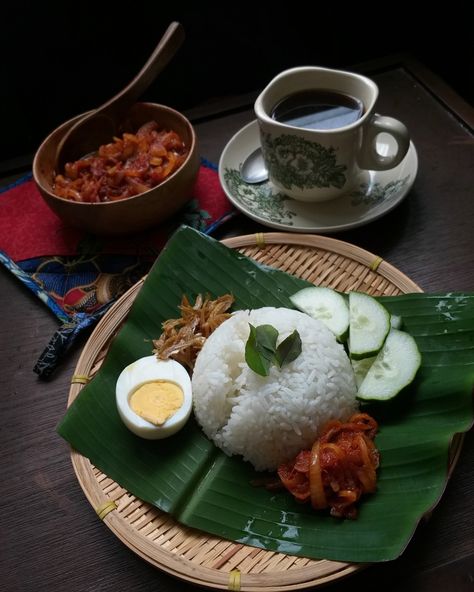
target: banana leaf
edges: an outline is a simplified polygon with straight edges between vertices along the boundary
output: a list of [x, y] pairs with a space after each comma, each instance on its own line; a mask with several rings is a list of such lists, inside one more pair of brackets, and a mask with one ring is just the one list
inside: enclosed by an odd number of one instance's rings
[[392, 401], [367, 407], [381, 425], [376, 441], [381, 454], [377, 493], [363, 499], [357, 520], [340, 520], [297, 503], [286, 491], [274, 493], [250, 484], [257, 475], [250, 464], [237, 457], [227, 457], [207, 439], [193, 419], [176, 435], [165, 440], [147, 441], [132, 434], [121, 422], [115, 406], [115, 383], [122, 369], [136, 359], [151, 353], [151, 339], [159, 337], [163, 320], [179, 316], [178, 306], [184, 293], [194, 299], [198, 293], [208, 293], [214, 297], [231, 292], [235, 298], [235, 309], [268, 306], [292, 307], [288, 296], [308, 284], [304, 281], [257, 263], [190, 228], [184, 227], [176, 232], [156, 262], [137, 297], [122, 329], [113, 342], [101, 369], [70, 407], [58, 428], [59, 434], [103, 472], [136, 496], [169, 513], [181, 523], [238, 542], [295, 555], [352, 562], [374, 562], [394, 559], [402, 553], [422, 516], [436, 505], [447, 483], [449, 450], [454, 434], [468, 430], [473, 422], [472, 388], [474, 381], [474, 294], [414, 294], [383, 298], [383, 304], [394, 314], [401, 315], [406, 329], [415, 337], [423, 356], [422, 366], [412, 387]]

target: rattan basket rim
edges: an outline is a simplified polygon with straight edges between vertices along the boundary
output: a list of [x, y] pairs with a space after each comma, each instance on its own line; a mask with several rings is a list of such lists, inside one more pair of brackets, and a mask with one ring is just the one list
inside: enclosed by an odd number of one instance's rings
[[[348, 266], [361, 265], [370, 275], [387, 282], [402, 292], [422, 292], [421, 288], [403, 273], [382, 259], [363, 249], [336, 239], [315, 235], [283, 233], [258, 233], [234, 237], [221, 241], [229, 247], [242, 250], [251, 257], [254, 250], [263, 253], [274, 250], [283, 261], [294, 258], [296, 269], [290, 268], [290, 272], [297, 273], [300, 264], [294, 252], [301, 253], [306, 257], [321, 250], [326, 256], [325, 262], [337, 276], [338, 268], [344, 261]], [[366, 565], [322, 560], [306, 560], [272, 552], [260, 550], [227, 541], [221, 556], [222, 561], [227, 557], [237, 556], [242, 551], [262, 557], [248, 573], [242, 573], [238, 589], [250, 592], [270, 592], [295, 590], [322, 585], [347, 576], [367, 566]], [[139, 531], [131, 519], [118, 511], [110, 511], [103, 519], [116, 536], [132, 550], [154, 566], [184, 581], [214, 589], [229, 589], [229, 571], [224, 560], [222, 569], [204, 566], [171, 548], [167, 543], [157, 543]], [[113, 336], [124, 320], [145, 279], [141, 279], [115, 303], [96, 327], [84, 348], [77, 364], [69, 394], [68, 405], [74, 400], [83, 387], [83, 382], [74, 382], [74, 377], [91, 376], [100, 364]], [[112, 499], [118, 499], [118, 492], [137, 506], [130, 516], [137, 512], [140, 517], [157, 514], [165, 515], [130, 495], [97, 471], [87, 458], [72, 450], [71, 459], [78, 480], [89, 502], [96, 510]], [[176, 531], [176, 536], [183, 536], [184, 546], [188, 540], [192, 548], [223, 544], [222, 539], [198, 532], [168, 520]], [[299, 567], [271, 572], [261, 570], [262, 562], [282, 561], [293, 558]], [[461, 446], [462, 440], [452, 444], [451, 469], [456, 462]], [[285, 250], [281, 256], [279, 245]], [[112, 495], [109, 491], [115, 485]]]

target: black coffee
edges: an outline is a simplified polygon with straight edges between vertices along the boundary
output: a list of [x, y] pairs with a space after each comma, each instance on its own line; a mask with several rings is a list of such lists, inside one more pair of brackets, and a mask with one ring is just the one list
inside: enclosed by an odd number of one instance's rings
[[273, 109], [271, 116], [276, 121], [297, 127], [318, 130], [326, 130], [344, 127], [356, 121], [363, 115], [364, 109], [362, 101], [349, 95], [328, 90], [305, 90], [293, 94], [281, 100]]

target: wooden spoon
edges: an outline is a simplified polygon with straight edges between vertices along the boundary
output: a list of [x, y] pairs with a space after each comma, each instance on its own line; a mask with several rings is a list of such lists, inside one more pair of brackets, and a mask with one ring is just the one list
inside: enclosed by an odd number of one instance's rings
[[122, 90], [111, 99], [94, 111], [86, 115], [71, 127], [58, 145], [56, 153], [56, 172], [64, 171], [64, 165], [97, 150], [100, 145], [111, 142], [113, 137], [117, 133], [118, 127], [128, 110], [152, 83], [156, 77], [169, 62], [183, 42], [185, 36], [183, 26], [177, 22], [172, 22], [169, 26], [146, 63], [134, 79]]

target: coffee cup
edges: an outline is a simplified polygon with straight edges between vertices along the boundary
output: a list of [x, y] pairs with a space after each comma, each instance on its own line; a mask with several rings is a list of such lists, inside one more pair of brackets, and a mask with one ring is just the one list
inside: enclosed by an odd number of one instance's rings
[[[317, 67], [298, 67], [284, 71], [275, 77], [261, 93], [255, 103], [255, 112], [259, 126], [261, 145], [270, 180], [277, 189], [296, 200], [311, 202], [325, 201], [336, 198], [352, 189], [365, 170], [388, 170], [398, 165], [406, 155], [410, 142], [409, 134], [404, 124], [396, 119], [375, 113], [375, 105], [378, 95], [378, 86], [367, 77], [354, 73]], [[377, 151], [377, 136], [383, 132], [388, 133], [395, 139], [397, 147], [395, 154], [383, 155]]]

